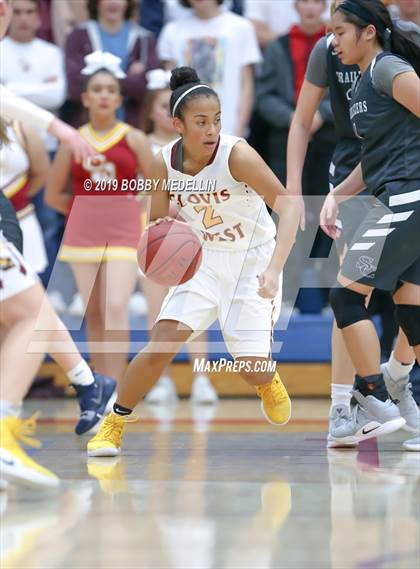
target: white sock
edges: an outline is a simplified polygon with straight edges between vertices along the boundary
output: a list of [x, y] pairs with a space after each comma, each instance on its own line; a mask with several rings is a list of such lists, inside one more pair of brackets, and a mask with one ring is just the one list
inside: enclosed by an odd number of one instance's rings
[[392, 380], [396, 382], [405, 377], [409, 375], [414, 366], [414, 361], [409, 364], [402, 364], [396, 359], [394, 355], [394, 351], [392, 351], [391, 355], [388, 362], [386, 364], [387, 368]]
[[77, 385], [89, 385], [94, 382], [94, 378], [93, 374], [86, 361], [83, 358], [73, 369], [67, 372], [67, 375], [71, 383]]
[[331, 407], [338, 405], [342, 405], [348, 408], [350, 407], [350, 402], [352, 397], [352, 393], [353, 385], [351, 384], [337, 384], [331, 383]]
[[9, 416], [19, 416], [21, 412], [21, 405], [17, 405], [5, 400], [0, 400], [0, 419], [2, 419]]

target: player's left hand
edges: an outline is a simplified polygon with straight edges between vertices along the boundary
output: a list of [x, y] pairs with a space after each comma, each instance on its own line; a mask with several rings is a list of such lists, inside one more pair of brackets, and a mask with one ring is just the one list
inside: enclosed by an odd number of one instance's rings
[[333, 195], [329, 194], [326, 198], [323, 205], [322, 209], [320, 213], [320, 224], [321, 228], [330, 238], [335, 239], [339, 237], [341, 233], [336, 224], [337, 219], [338, 215], [338, 207], [336, 199]]
[[275, 297], [279, 289], [279, 273], [272, 269], [268, 268], [260, 275], [258, 275], [258, 279], [259, 285], [257, 292], [262, 298], [271, 299]]

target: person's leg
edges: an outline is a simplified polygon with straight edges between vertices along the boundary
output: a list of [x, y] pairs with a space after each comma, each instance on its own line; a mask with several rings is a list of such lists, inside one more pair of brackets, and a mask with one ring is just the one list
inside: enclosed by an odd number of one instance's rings
[[371, 287], [358, 283], [353, 282], [340, 274], [338, 278], [339, 287], [332, 289], [330, 297], [338, 327], [342, 332], [344, 340], [357, 374], [353, 394], [363, 413], [358, 413], [355, 419], [355, 432], [350, 434], [349, 425], [343, 425], [339, 430], [343, 431], [343, 439], [355, 441], [387, 433], [396, 430], [405, 424], [396, 406], [390, 399], [380, 369], [380, 348], [379, 339], [366, 307], [366, 298], [371, 291]]
[[410, 366], [410, 371], [414, 364], [415, 358], [413, 348], [409, 344], [406, 336], [400, 327], [394, 349], [390, 359], [394, 358], [394, 363], [398, 362], [400, 364], [404, 366]]
[[152, 331], [150, 340], [147, 346], [130, 363], [125, 373], [118, 390], [118, 394], [116, 405], [132, 410], [142, 399], [145, 395], [153, 386], [162, 373], [163, 369], [170, 364], [175, 355], [192, 334], [192, 330], [180, 322], [172, 320], [160, 320], [155, 326]]
[[192, 333], [191, 329], [178, 321], [170, 320], [159, 320], [152, 331], [150, 340], [146, 347], [130, 362], [118, 387], [118, 395], [114, 407], [114, 411], [107, 416], [102, 424], [99, 432], [88, 444], [88, 456], [116, 456], [120, 451], [121, 444], [125, 422], [136, 406], [157, 381], [165, 367], [169, 365], [173, 358]]
[[102, 319], [103, 312], [101, 309], [101, 294], [99, 273], [102, 266], [98, 263], [72, 263], [71, 266], [75, 279], [77, 287], [82, 297], [85, 308], [86, 332], [89, 348], [91, 364], [95, 370], [103, 374], [106, 374], [104, 355], [101, 350], [97, 351], [93, 348], [96, 342], [101, 346], [103, 338], [103, 333], [104, 323]]
[[331, 346], [332, 350], [331, 361], [331, 409], [338, 405], [350, 408], [351, 392], [355, 374], [354, 367], [346, 346], [342, 333], [338, 328], [334, 318], [331, 339]]
[[64, 216], [46, 205], [44, 199], [44, 188], [34, 196], [33, 201], [37, 217], [40, 223], [43, 233], [48, 260], [48, 266], [42, 274], [41, 279], [45, 288], [48, 288], [49, 281], [63, 236], [64, 230], [65, 220]]
[[[399, 324], [403, 330], [407, 341], [410, 346], [414, 351], [417, 361], [420, 362], [420, 286], [416, 284], [405, 283], [394, 295], [394, 300], [396, 304], [396, 313]], [[420, 431], [420, 423], [419, 419], [418, 408], [411, 404], [410, 407], [412, 411], [408, 423], [412, 430]], [[403, 446], [406, 450], [420, 452], [420, 437], [416, 437], [404, 442]], [[399, 354], [405, 359], [408, 354], [408, 349], [403, 338], [401, 338], [401, 344], [399, 347]], [[404, 378], [401, 381], [405, 394], [409, 389], [410, 385], [404, 386]]]
[[21, 447], [21, 440], [32, 446], [40, 446], [37, 440], [29, 438], [36, 428], [35, 419], [24, 420], [20, 419], [20, 410], [22, 402], [44, 357], [44, 353], [29, 353], [28, 348], [37, 319], [40, 302], [44, 293], [42, 286], [38, 281], [35, 285], [1, 302], [0, 317], [1, 323], [5, 332], [2, 336], [0, 355], [0, 426], [1, 434], [0, 457], [0, 472], [1, 478], [15, 484], [42, 488], [49, 487], [56, 487], [59, 483], [59, 479], [53, 473], [41, 466], [26, 454]]
[[388, 361], [380, 366], [383, 374], [387, 389], [392, 399], [396, 401], [402, 417], [406, 419], [406, 424], [402, 429], [415, 433], [420, 432], [420, 412], [411, 390], [410, 373], [414, 366], [415, 360], [413, 349], [409, 344], [406, 336], [400, 327], [394, 349]]
[[[0, 358], [1, 377], [0, 381], [1, 389], [0, 400], [19, 406], [22, 402], [46, 354], [42, 350], [29, 352], [28, 348], [33, 336], [33, 332], [36, 327], [39, 310], [45, 291], [39, 282], [22, 292], [5, 300], [1, 305], [0, 316], [1, 322], [6, 332], [2, 339]], [[47, 340], [50, 340], [51, 332], [45, 334]]]
[[127, 363], [130, 339], [130, 330], [128, 304], [134, 289], [137, 277], [137, 266], [132, 262], [124, 260], [109, 260], [101, 266], [100, 277], [102, 321], [104, 325], [102, 333], [102, 339], [105, 348], [103, 357], [106, 373], [120, 380], [124, 373]]
[[199, 405], [215, 405], [218, 401], [218, 395], [212, 384], [210, 379], [205, 372], [194, 372], [194, 361], [203, 361], [208, 359], [208, 351], [207, 347], [208, 337], [207, 332], [204, 332], [193, 339], [187, 344], [187, 348], [190, 360], [193, 364], [193, 381], [191, 391], [191, 403]]
[[[160, 311], [162, 303], [168, 292], [168, 288], [158, 284], [143, 276], [140, 276], [140, 286], [145, 296], [148, 308], [147, 321], [149, 332], [153, 329]], [[146, 402], [152, 405], [175, 405], [178, 399], [177, 395], [175, 385], [171, 377], [169, 367], [163, 370], [161, 376], [153, 388], [147, 394], [145, 398]]]

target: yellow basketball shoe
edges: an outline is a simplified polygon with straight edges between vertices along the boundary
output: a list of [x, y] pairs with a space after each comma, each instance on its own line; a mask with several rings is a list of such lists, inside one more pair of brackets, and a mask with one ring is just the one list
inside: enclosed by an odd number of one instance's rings
[[120, 454], [123, 435], [126, 422], [136, 420], [136, 419], [118, 415], [114, 413], [110, 413], [104, 419], [97, 434], [88, 442], [87, 449], [88, 456], [93, 457], [113, 457]]
[[27, 455], [25, 451], [20, 447], [20, 441], [32, 447], [40, 447], [41, 443], [33, 437], [36, 427], [36, 416], [23, 420], [14, 416], [9, 416], [0, 420], [0, 469], [2, 477], [12, 483], [20, 485], [38, 488], [56, 488], [59, 484], [59, 478], [53, 473], [40, 465]]
[[277, 372], [271, 382], [256, 387], [257, 395], [262, 399], [261, 404], [262, 411], [268, 422], [274, 425], [284, 425], [290, 420], [291, 414], [291, 402], [285, 387], [282, 382], [278, 373]]

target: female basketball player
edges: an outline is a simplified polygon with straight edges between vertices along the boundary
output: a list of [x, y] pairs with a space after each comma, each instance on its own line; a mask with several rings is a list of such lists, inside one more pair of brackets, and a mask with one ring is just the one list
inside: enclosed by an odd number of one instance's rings
[[[346, 65], [341, 62], [334, 50], [332, 33], [318, 42], [312, 53], [290, 130], [288, 144], [287, 187], [291, 194], [301, 196], [301, 181], [306, 149], [310, 135], [312, 122], [323, 120], [317, 109], [328, 87], [329, 91], [338, 139], [330, 169], [330, 182], [331, 188], [335, 187], [351, 173], [360, 160], [360, 141], [353, 132], [349, 114], [351, 86], [360, 73], [357, 65]], [[328, 439], [328, 446], [341, 446], [340, 435], [343, 421], [351, 425], [350, 410], [351, 393], [354, 376], [354, 369], [340, 332], [334, 322], [332, 337], [332, 376], [330, 421]], [[414, 364], [412, 350], [409, 346], [404, 334], [400, 331], [394, 351], [388, 363], [382, 367], [390, 396], [400, 401], [398, 405], [402, 416], [406, 419], [407, 423], [404, 427], [411, 431], [417, 431], [419, 427], [419, 411], [409, 388], [409, 374]], [[367, 206], [363, 200], [348, 200], [340, 206], [341, 233], [339, 247], [345, 251], [352, 240], [354, 232], [367, 213]], [[337, 0], [332, 6], [332, 14], [341, 1]], [[358, 440], [362, 440], [367, 436], [359, 433]], [[304, 224], [304, 206], [301, 200], [303, 219]], [[400, 362], [412, 362], [406, 364]]]
[[[150, 70], [146, 75], [148, 82], [147, 87], [145, 132], [147, 133], [154, 154], [158, 154], [163, 147], [178, 137], [169, 110], [171, 91], [169, 85], [171, 72], [161, 69]], [[168, 292], [167, 288], [156, 283], [141, 275], [140, 281], [142, 289], [146, 297], [148, 306], [148, 319], [149, 331], [153, 328], [162, 305], [163, 300]], [[165, 370], [162, 376], [145, 398], [146, 402], [153, 404], [170, 404], [176, 402], [177, 398], [176, 389], [168, 370]], [[218, 396], [207, 375], [195, 373], [191, 391], [191, 402], [198, 404], [216, 404]], [[191, 358], [207, 358], [207, 335], [204, 333], [188, 343], [187, 347]], [[178, 213], [178, 207], [172, 202], [169, 213], [175, 218]]]
[[[46, 199], [49, 205], [68, 216], [63, 242], [59, 254], [59, 259], [70, 263], [86, 309], [87, 334], [93, 363], [97, 370], [120, 379], [126, 366], [129, 340], [128, 302], [134, 288], [137, 276], [137, 247], [140, 235], [140, 213], [137, 192], [124, 189], [124, 183], [135, 181], [139, 172], [147, 177], [153, 157], [146, 136], [141, 132], [118, 120], [116, 113], [122, 102], [119, 78], [126, 76], [119, 67], [120, 59], [106, 53], [96, 52], [85, 57], [86, 66], [83, 72], [87, 78], [82, 100], [89, 114], [89, 123], [80, 128], [81, 135], [97, 150], [97, 157], [80, 165], [73, 160], [67, 148], [60, 147], [54, 161], [46, 193]], [[70, 177], [72, 182], [73, 198], [65, 191]], [[91, 342], [99, 342], [102, 352], [97, 353]], [[118, 342], [118, 350], [113, 349], [112, 342]]]
[[[41, 349], [36, 354], [27, 352], [33, 334], [34, 326], [41, 315], [47, 330], [54, 330], [54, 337], [60, 344], [60, 349], [51, 355], [63, 368], [74, 385], [79, 388], [78, 396], [82, 412], [77, 428], [86, 430], [99, 421], [115, 384], [110, 378], [94, 378], [89, 368], [78, 352], [69, 334], [45, 298], [45, 292], [13, 244], [22, 247], [21, 233], [14, 210], [7, 198], [0, 192], [0, 235], [2, 240], [0, 247], [1, 304], [0, 317], [3, 332], [1, 344], [1, 384], [0, 417], [1, 442], [0, 453], [0, 487], [4, 486], [4, 476], [16, 482], [41, 486], [57, 485], [57, 479], [52, 473], [41, 467], [21, 449], [21, 442], [31, 443], [28, 437], [35, 427], [34, 420], [29, 423], [19, 418], [20, 406], [44, 355]], [[50, 113], [14, 95], [0, 85], [1, 111], [10, 119], [20, 120], [26, 124], [47, 130], [71, 148], [76, 160], [81, 160], [94, 154], [93, 150], [74, 129], [65, 124]], [[0, 39], [5, 34], [11, 17], [11, 4], [9, 0], [0, 0]], [[0, 116], [0, 144], [8, 143], [5, 120]], [[7, 238], [11, 238], [11, 242], [1, 236], [3, 232]]]
[[[152, 386], [184, 342], [219, 318], [227, 347], [238, 365], [248, 365], [241, 372], [243, 379], [255, 387], [262, 400], [262, 408], [267, 419], [277, 425], [288, 423], [291, 412], [290, 400], [277, 372], [261, 371], [263, 365], [271, 359], [272, 326], [278, 316], [281, 293], [281, 273], [295, 239], [298, 222], [298, 211], [285, 189], [257, 153], [240, 138], [221, 134], [221, 118], [220, 101], [215, 91], [200, 82], [194, 70], [185, 66], [172, 70], [170, 110], [179, 139], [164, 147], [154, 162], [153, 179], [159, 180], [160, 190], [152, 196], [151, 221], [155, 221], [168, 215], [170, 197], [163, 189], [166, 180], [192, 180], [198, 183], [216, 179], [216, 191], [207, 195], [182, 191], [175, 196], [182, 217], [203, 235], [203, 258], [200, 268], [190, 281], [171, 290], [165, 299], [149, 344], [131, 363], [123, 379], [113, 413], [107, 416], [100, 431], [88, 444], [88, 454], [95, 456], [112, 456], [119, 453], [124, 425], [132, 410]], [[275, 242], [276, 228], [268, 213], [264, 201], [281, 216]]]
[[337, 321], [357, 373], [354, 395], [359, 404], [354, 409], [354, 420], [361, 431], [375, 433], [386, 432], [400, 421], [393, 405], [388, 399], [379, 365], [380, 359], [378, 338], [365, 307], [365, 299], [375, 287], [394, 292], [397, 319], [419, 361], [420, 355], [420, 164], [418, 159], [420, 148], [419, 49], [415, 44], [405, 39], [393, 25], [388, 12], [379, 0], [346, 0], [337, 7], [333, 17], [333, 25], [335, 49], [342, 63], [359, 65], [362, 76], [353, 88], [350, 106], [350, 116], [353, 128], [362, 145], [361, 163], [346, 180], [337, 186], [326, 199], [321, 216], [321, 222], [330, 236], [336, 237], [337, 202], [359, 193], [365, 188], [378, 199], [377, 207], [372, 208], [357, 230], [343, 263], [336, 288], [332, 289], [331, 302]]

